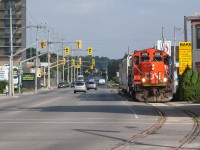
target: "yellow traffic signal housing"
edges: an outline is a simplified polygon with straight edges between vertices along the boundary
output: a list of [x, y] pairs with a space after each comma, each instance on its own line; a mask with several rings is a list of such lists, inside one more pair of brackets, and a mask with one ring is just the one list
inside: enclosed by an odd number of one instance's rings
[[66, 63], [66, 58], [63, 57], [63, 65], [67, 64]]
[[73, 57], [71, 60], [71, 66], [74, 66], [75, 65], [75, 61]]
[[65, 47], [64, 49], [65, 55], [70, 55], [70, 48], [69, 47]]
[[92, 59], [92, 65], [95, 66], [95, 59]]
[[82, 40], [77, 40], [76, 43], [76, 49], [82, 49]]
[[93, 65], [92, 66], [91, 64], [90, 69], [93, 69]]
[[41, 48], [46, 48], [47, 43], [46, 40], [42, 40], [41, 43]]
[[92, 55], [92, 48], [90, 47], [88, 47], [88, 55]]
[[78, 64], [81, 65], [82, 64], [82, 60], [80, 56], [78, 59]]

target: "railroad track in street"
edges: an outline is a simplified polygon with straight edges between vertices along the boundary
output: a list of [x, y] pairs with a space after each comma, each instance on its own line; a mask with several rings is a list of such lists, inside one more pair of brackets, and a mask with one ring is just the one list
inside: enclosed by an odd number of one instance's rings
[[188, 134], [179, 141], [178, 142], [177, 144], [171, 147], [171, 150], [176, 150], [183, 147], [189, 143], [191, 143], [199, 134], [200, 136], [200, 125], [198, 117], [199, 116], [195, 114], [195, 113], [188, 110], [185, 110], [177, 108], [175, 105], [170, 105], [170, 106], [180, 110], [187, 114], [187, 115], [193, 119], [193, 123], [194, 121], [193, 127]]
[[[112, 147], [109, 148], [109, 150], [122, 150], [122, 149], [126, 150], [128, 146], [134, 148], [134, 146], [138, 141], [139, 143], [140, 139], [146, 138], [154, 133], [162, 127], [165, 123], [167, 118], [165, 113], [158, 107], [154, 105], [154, 103], [152, 104], [147, 104], [153, 106], [156, 113], [159, 115], [157, 121], [149, 128], [135, 135], [128, 139], [124, 142], [119, 142], [121, 143], [116, 144]], [[165, 105], [173, 109], [177, 109], [180, 111], [181, 111], [193, 120], [193, 127], [189, 130], [185, 136], [170, 146], [168, 148], [171, 150], [177, 150], [181, 148], [184, 148], [187, 144], [192, 142], [200, 133], [200, 124], [198, 118], [195, 114], [190, 111], [186, 110], [182, 110], [174, 106], [167, 104]]]
[[135, 144], [133, 143], [139, 140], [139, 139], [144, 138], [147, 136], [151, 135], [152, 134], [162, 127], [163, 124], [165, 123], [166, 119], [165, 115], [162, 113], [163, 112], [158, 109], [159, 108], [154, 107], [154, 109], [156, 113], [158, 116], [158, 118], [154, 124], [149, 128], [135, 135], [128, 139], [124, 142], [119, 143], [113, 146], [112, 149], [110, 146], [109, 150], [116, 150], [120, 149], [120, 150], [125, 148], [126, 146], [132, 144], [130, 145]]

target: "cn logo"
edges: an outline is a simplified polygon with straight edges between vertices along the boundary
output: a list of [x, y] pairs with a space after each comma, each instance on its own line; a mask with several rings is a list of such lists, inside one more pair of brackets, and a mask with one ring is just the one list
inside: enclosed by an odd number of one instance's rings
[[169, 48], [167, 44], [165, 44], [164, 46], [164, 50], [167, 54], [169, 52]]

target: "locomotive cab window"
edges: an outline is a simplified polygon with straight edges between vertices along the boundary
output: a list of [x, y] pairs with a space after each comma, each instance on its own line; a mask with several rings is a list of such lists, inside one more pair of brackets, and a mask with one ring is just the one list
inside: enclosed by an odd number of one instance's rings
[[139, 56], [134, 56], [134, 64], [137, 65], [139, 64]]
[[159, 62], [162, 61], [162, 57], [160, 56], [154, 56], [153, 59], [153, 61]]
[[170, 62], [168, 61], [170, 61], [169, 56], [164, 56], [164, 63], [165, 65], [169, 65]]
[[155, 52], [153, 57], [153, 61], [159, 62], [162, 61], [162, 57], [160, 52]]
[[141, 62], [149, 62], [149, 56], [142, 56], [141, 58]]

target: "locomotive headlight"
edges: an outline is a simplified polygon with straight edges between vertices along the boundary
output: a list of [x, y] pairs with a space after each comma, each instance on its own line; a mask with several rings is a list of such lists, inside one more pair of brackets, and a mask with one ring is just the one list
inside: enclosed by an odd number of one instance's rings
[[142, 78], [142, 82], [144, 83], [146, 81], [145, 78]]
[[152, 70], [156, 69], [155, 68], [155, 64], [152, 64]]
[[163, 82], [167, 82], [167, 78], [165, 77], [164, 76]]

